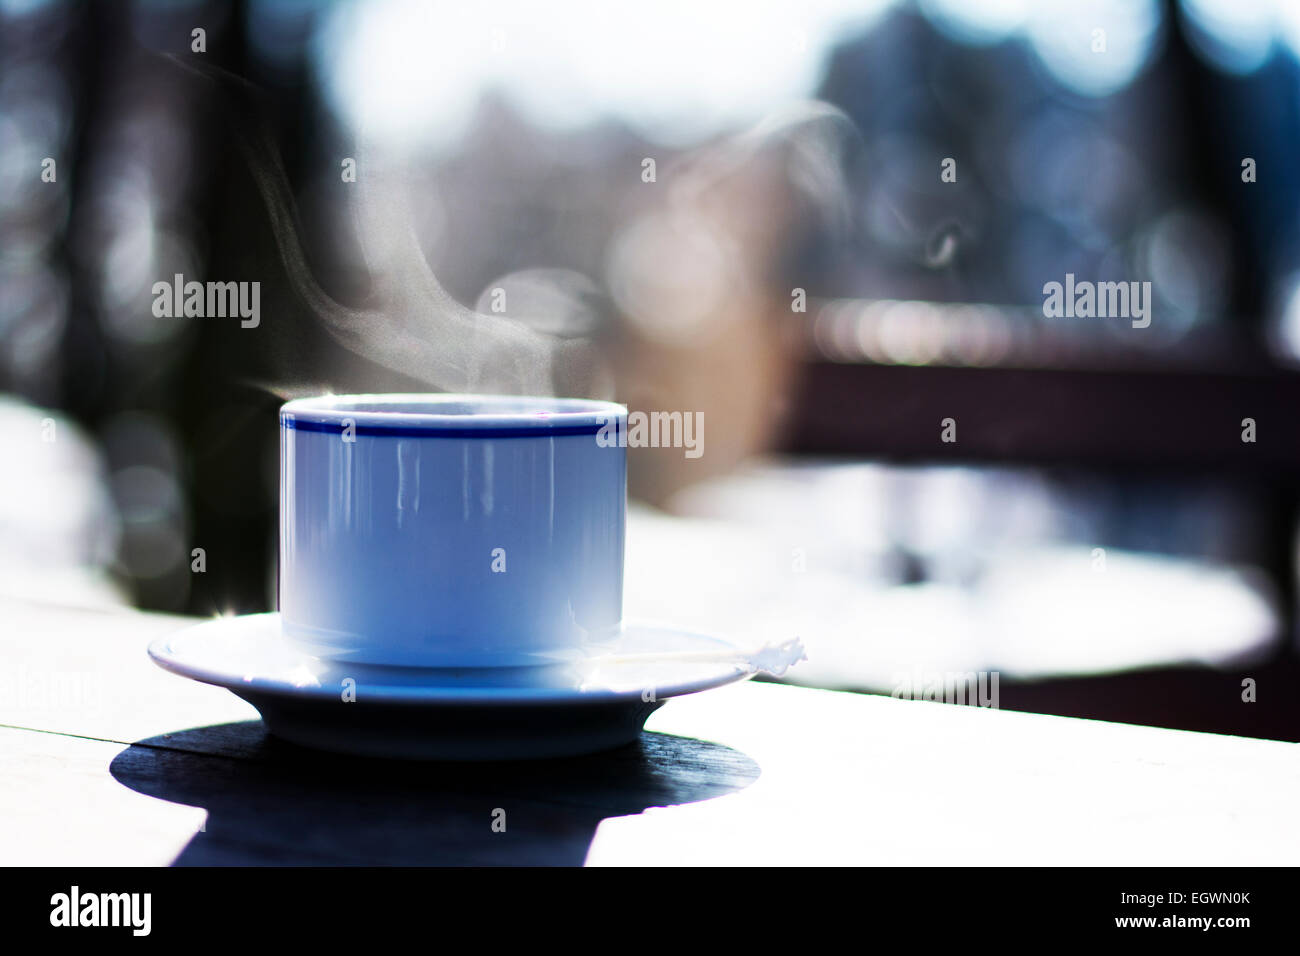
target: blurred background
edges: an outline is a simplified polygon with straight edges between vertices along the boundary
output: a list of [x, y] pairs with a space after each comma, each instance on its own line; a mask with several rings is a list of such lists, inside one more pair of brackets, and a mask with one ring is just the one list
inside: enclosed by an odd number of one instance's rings
[[[287, 397], [320, 392], [524, 388], [491, 348], [469, 380], [449, 378], [439, 358], [505, 319], [534, 329], [549, 357], [526, 390], [614, 398], [634, 409], [704, 413], [704, 455], [632, 450], [626, 612], [753, 641], [801, 636], [810, 657], [788, 680], [888, 695], [905, 675], [996, 670], [1002, 707], [1300, 741], [1296, 625], [1300, 359], [1300, 6], [1280, 0], [1028, 0], [662, 4], [263, 0], [229, 3], [0, 0], [0, 592], [6, 601], [118, 606], [196, 615], [274, 608], [278, 405]], [[1078, 280], [1150, 282], [1152, 320], [1043, 317], [1044, 283]], [[157, 316], [152, 286], [185, 280], [260, 283], [260, 320]]]

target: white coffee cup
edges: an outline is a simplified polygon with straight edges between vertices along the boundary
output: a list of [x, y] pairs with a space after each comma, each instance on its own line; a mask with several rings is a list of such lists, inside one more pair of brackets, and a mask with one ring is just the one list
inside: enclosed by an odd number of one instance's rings
[[578, 399], [429, 394], [323, 396], [291, 401], [281, 409], [280, 546], [280, 611], [285, 635], [315, 656], [364, 664], [435, 667], [481, 667], [544, 664], [590, 654], [615, 639], [621, 629], [626, 487], [626, 449], [607, 437], [626, 429], [626, 408], [615, 403]]

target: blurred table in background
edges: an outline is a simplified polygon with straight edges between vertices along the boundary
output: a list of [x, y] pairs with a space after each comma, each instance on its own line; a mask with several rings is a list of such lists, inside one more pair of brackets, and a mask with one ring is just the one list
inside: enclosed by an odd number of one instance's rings
[[[804, 639], [809, 659], [787, 678], [805, 685], [890, 693], [904, 674], [995, 670], [1005, 679], [1029, 680], [1191, 664], [1228, 668], [1260, 661], [1276, 647], [1282, 626], [1276, 590], [1260, 569], [1194, 555], [1196, 549], [1246, 552], [1250, 525], [1234, 501], [1184, 494], [1183, 501], [1133, 499], [1126, 508], [1113, 505], [1101, 481], [1065, 490], [1031, 469], [904, 467], [861, 463], [767, 463], [688, 489], [671, 503], [678, 517], [634, 507], [629, 522], [625, 612], [746, 640]], [[1192, 555], [1135, 551], [1123, 544], [1142, 537]]]

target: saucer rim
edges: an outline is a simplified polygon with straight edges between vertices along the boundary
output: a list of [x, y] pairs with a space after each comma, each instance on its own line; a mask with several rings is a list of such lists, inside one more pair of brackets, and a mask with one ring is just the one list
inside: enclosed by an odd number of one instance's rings
[[[408, 706], [430, 705], [454, 707], [540, 706], [624, 703], [642, 700], [642, 689], [618, 690], [606, 687], [585, 690], [575, 687], [496, 687], [468, 683], [463, 687], [419, 685], [385, 685], [381, 682], [359, 681], [369, 705]], [[182, 654], [171, 647], [174, 640], [201, 628], [210, 631], [249, 624], [253, 619], [279, 618], [279, 612], [261, 612], [200, 621], [153, 639], [148, 646], [149, 657], [162, 669], [182, 677], [229, 690], [239, 696], [256, 695], [293, 699], [336, 700], [339, 692], [333, 687], [294, 685], [273, 678], [237, 676], [233, 670], [224, 672], [186, 663]], [[738, 664], [717, 663], [708, 675], [666, 686], [654, 686], [655, 699], [662, 700], [700, 692], [753, 677], [753, 673]], [[624, 629], [662, 631], [719, 647], [743, 651], [731, 640], [664, 623], [638, 619], [624, 622]], [[468, 675], [489, 668], [425, 668]], [[365, 680], [367, 665], [355, 665], [358, 677]], [[274, 632], [283, 639], [283, 632], [277, 627]], [[305, 660], [312, 656], [300, 652]]]

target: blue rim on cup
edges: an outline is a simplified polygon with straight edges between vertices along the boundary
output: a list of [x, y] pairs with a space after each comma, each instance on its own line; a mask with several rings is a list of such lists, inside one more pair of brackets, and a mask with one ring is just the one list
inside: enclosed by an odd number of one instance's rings
[[341, 432], [351, 421], [357, 434], [371, 434], [419, 436], [460, 435], [470, 431], [483, 438], [534, 437], [540, 430], [556, 436], [597, 434], [612, 422], [626, 422], [626, 406], [598, 400], [487, 395], [431, 394], [378, 394], [374, 395], [332, 395], [292, 400], [281, 407], [281, 422], [288, 427], [312, 431]]

